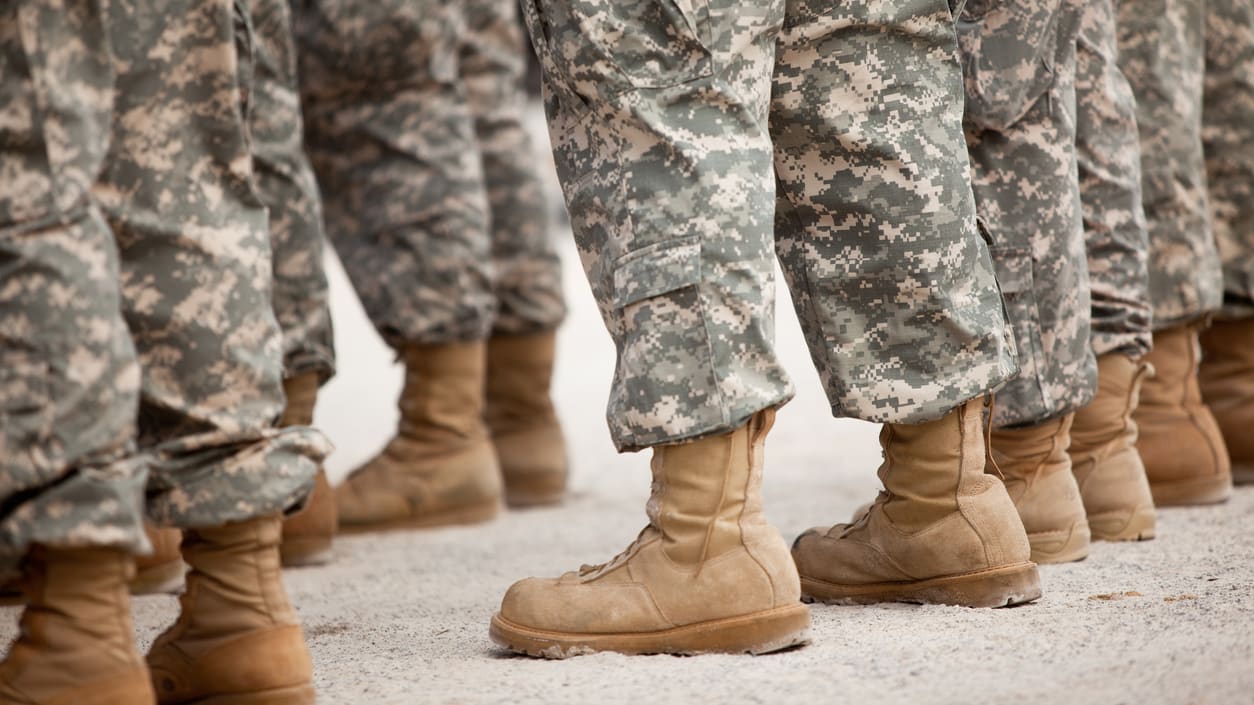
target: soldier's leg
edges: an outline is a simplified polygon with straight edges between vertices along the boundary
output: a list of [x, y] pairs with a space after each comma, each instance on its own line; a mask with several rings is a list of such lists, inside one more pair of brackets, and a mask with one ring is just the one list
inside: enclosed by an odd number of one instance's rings
[[1225, 288], [1223, 309], [1211, 328], [1202, 334], [1203, 357], [1200, 372], [1203, 398], [1218, 420], [1231, 461], [1234, 481], [1245, 483], [1254, 482], [1254, 437], [1247, 431], [1254, 426], [1254, 118], [1254, 4], [1240, 0], [1209, 0], [1207, 4], [1205, 82], [1202, 132], [1215, 237], [1223, 263]]
[[1092, 348], [1097, 357], [1098, 387], [1093, 401], [1074, 415], [1069, 452], [1094, 539], [1129, 540], [1153, 538], [1155, 530], [1154, 508], [1142, 460], [1134, 445], [1137, 431], [1131, 414], [1138, 402], [1140, 382], [1149, 369], [1141, 360], [1151, 346], [1147, 237], [1141, 199], [1141, 172], [1135, 101], [1127, 81], [1117, 63], [1115, 12], [1112, 0], [1092, 0], [1083, 9], [1077, 49], [1077, 104], [1076, 143], [1092, 306]]
[[[268, 211], [273, 281], [272, 303], [283, 337], [285, 409], [279, 425], [311, 425], [318, 387], [334, 374], [333, 336], [325, 270], [321, 202], [313, 172], [304, 151], [303, 130], [289, 0], [248, 0], [256, 39], [253, 54], [253, 104], [249, 124], [257, 190]], [[334, 498], [324, 472], [320, 469], [307, 506], [300, 514], [285, 520], [282, 552], [285, 565], [320, 564], [329, 560], [336, 519]]]
[[399, 403], [401, 415], [397, 433], [380, 454], [358, 469], [336, 490], [340, 527], [349, 530], [475, 522], [494, 517], [501, 503], [501, 475], [483, 417], [486, 343], [495, 311], [487, 206], [481, 161], [465, 87], [458, 74], [459, 48], [465, 32], [464, 5], [433, 0], [360, 3], [349, 0], [319, 0], [303, 4], [296, 15], [308, 149], [323, 192], [327, 231], [372, 322], [406, 365], [406, 379]]
[[1032, 560], [1038, 563], [1077, 561], [1088, 555], [1090, 533], [1067, 451], [1073, 413], [1093, 398], [1097, 369], [1090, 345], [1090, 299], [1076, 160], [1076, 47], [1081, 8], [1075, 0], [1023, 0], [989, 7], [981, 3], [969, 5], [958, 23], [966, 86], [965, 126], [977, 212], [993, 243], [991, 252], [1007, 310], [1014, 327], [1022, 372], [998, 391], [989, 450], [1025, 525], [1032, 548]]
[[0, 515], [0, 579], [25, 573], [22, 585], [28, 604], [22, 616], [21, 635], [0, 667], [0, 701], [9, 702], [83, 701], [87, 695], [111, 702], [148, 702], [152, 697], [146, 670], [133, 642], [126, 582], [133, 567], [131, 555], [148, 549], [142, 526], [145, 461], [134, 452], [140, 372], [122, 313], [116, 245], [88, 190], [101, 168], [108, 141], [114, 75], [101, 3], [24, 0], [0, 7], [0, 253]]
[[1209, 216], [1201, 131], [1206, 3], [1189, 0], [1166, 0], [1149, 13], [1140, 2], [1120, 2], [1117, 17], [1119, 62], [1135, 93], [1141, 147], [1143, 200], [1149, 239], [1149, 284], [1154, 332], [1153, 349], [1145, 359], [1156, 371], [1144, 381], [1135, 417], [1140, 433], [1137, 443], [1158, 505], [1224, 501], [1232, 489], [1227, 451], [1213, 415], [1203, 403], [1198, 385], [1198, 329], [1206, 315], [1218, 309], [1222, 301], [1223, 278]]
[[524, 579], [509, 590], [491, 627], [494, 641], [532, 655], [565, 656], [591, 650], [638, 652], [768, 651], [803, 642], [809, 614], [798, 601], [798, 578], [782, 539], [761, 513], [762, 446], [777, 407], [792, 395], [772, 347], [773, 270], [770, 251], [773, 189], [770, 141], [765, 128], [776, 37], [783, 19], [784, 2], [716, 0], [696, 11], [681, 3], [611, 0], [528, 0], [522, 7], [544, 71], [546, 104], [557, 164], [577, 240], [592, 289], [620, 353], [608, 413], [613, 439], [623, 451], [653, 446], [653, 493], [647, 508], [650, 523], [631, 546], [612, 561], [555, 579]]
[[[181, 553], [191, 567], [179, 621], [158, 638], [147, 657], [161, 702], [179, 702], [215, 696], [246, 696], [269, 688], [283, 693], [294, 703], [313, 702], [310, 665], [298, 623], [280, 581], [278, 544], [282, 514], [305, 500], [318, 463], [327, 449], [325, 440], [310, 428], [274, 429], [282, 408], [280, 332], [271, 307], [271, 261], [265, 209], [256, 195], [247, 124], [252, 75], [252, 38], [246, 6], [209, 0], [109, 5], [118, 70], [114, 128], [105, 170], [95, 192], [117, 234], [122, 261], [123, 303], [143, 371], [139, 423], [139, 444], [154, 457], [147, 489], [149, 517], [185, 530]], [[260, 657], [275, 665], [258, 679], [256, 669], [237, 668]], [[224, 664], [217, 654], [229, 641], [231, 660]], [[204, 678], [206, 663], [214, 669], [213, 678]]]
[[473, 0], [464, 4], [467, 27], [459, 58], [460, 71], [474, 123], [488, 202], [497, 309], [487, 350], [486, 415], [505, 482], [506, 500], [512, 505], [531, 505], [558, 502], [564, 492], [567, 470], [565, 442], [549, 395], [557, 328], [565, 314], [560, 267], [548, 217], [549, 207], [539, 177], [533, 143], [522, 122], [524, 103], [523, 82], [527, 48], [517, 16], [517, 0]]
[[987, 248], [977, 231], [962, 130], [962, 77], [951, 7], [946, 1], [831, 4], [798, 0], [790, 3], [775, 70], [770, 121], [780, 193], [776, 210], [776, 243], [810, 347], [835, 414], [886, 422], [881, 438], [886, 459], [879, 472], [887, 490], [854, 524], [820, 528], [804, 533], [793, 546], [805, 594], [817, 600], [953, 602], [976, 606], [998, 606], [1038, 598], [1039, 582], [1022, 525], [1002, 482], [985, 474], [981, 397], [1015, 372], [1013, 347]]

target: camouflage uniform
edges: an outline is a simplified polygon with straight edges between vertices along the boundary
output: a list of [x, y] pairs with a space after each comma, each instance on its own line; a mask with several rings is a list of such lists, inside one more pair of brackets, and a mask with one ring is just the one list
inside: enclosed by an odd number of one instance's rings
[[303, 130], [289, 0], [248, 0], [255, 39], [253, 55], [253, 107], [250, 123], [256, 184], [259, 195], [269, 211], [269, 225], [273, 255], [273, 307], [283, 334], [285, 378], [311, 372], [324, 381], [334, 374], [334, 349], [327, 280], [323, 266], [324, 239], [321, 204], [315, 178], [304, 151]]
[[1254, 315], [1254, 4], [1247, 0], [1207, 0], [1204, 98], [1202, 113], [1202, 132], [1210, 202], [1215, 238], [1222, 261], [1224, 278], [1224, 316], [1245, 317]]
[[1078, 409], [1092, 398], [1096, 384], [1096, 362], [1090, 346], [1090, 299], [1076, 160], [1076, 59], [1081, 3], [1076, 0], [968, 0], [957, 25], [964, 66], [966, 96], [965, 125], [977, 211], [993, 242], [992, 255], [1019, 352], [1021, 374], [999, 391], [994, 425], [1000, 427], [1034, 423]]
[[148, 515], [158, 523], [194, 529], [240, 521], [286, 509], [304, 498], [326, 444], [312, 429], [271, 429], [282, 407], [280, 376], [281, 338], [270, 307], [270, 258], [264, 208], [256, 197], [245, 123], [250, 75], [251, 36], [243, 7], [202, 0], [119, 2], [24, 0], [5, 4], [0, 28], [0, 112], [0, 322], [0, 574], [9, 574], [32, 542], [59, 547], [106, 545], [137, 551], [146, 548], [141, 519], [146, 484]]
[[324, 193], [327, 231], [372, 321], [390, 345], [477, 341], [493, 333], [532, 333], [556, 329], [564, 314], [557, 257], [549, 238], [544, 199], [535, 169], [531, 143], [521, 124], [523, 47], [512, 0], [477, 0], [465, 3], [407, 0], [365, 3], [342, 0], [312, 0], [296, 12], [308, 149]]
[[1141, 203], [1140, 147], [1136, 119], [1136, 103], [1129, 85], [1117, 63], [1115, 12], [1112, 0], [1088, 0], [1082, 10], [1077, 50], [1076, 103], [1076, 143], [1091, 295], [1092, 349], [1098, 356], [1115, 352], [1137, 359], [1149, 351], [1151, 344], [1151, 313], [1148, 286], [1148, 246], [1145, 219]]
[[1119, 63], [1136, 96], [1141, 147], [1143, 200], [1149, 236], [1149, 273], [1154, 330], [1176, 327], [1218, 308], [1222, 300], [1222, 271], [1212, 231], [1201, 130], [1207, 0], [1165, 0], [1150, 4], [1133, 0], [1122, 0], [1117, 9]]
[[619, 357], [608, 412], [613, 439], [622, 451], [732, 430], [759, 410], [787, 402], [793, 389], [773, 349], [774, 244], [834, 413], [876, 421], [911, 423], [934, 419], [1010, 377], [1015, 371], [1013, 348], [986, 246], [976, 229], [961, 128], [961, 75], [950, 4], [943, 0], [836, 4], [806, 0], [696, 3], [609, 0], [525, 0], [524, 13], [545, 74], [546, 107], [556, 160], [582, 259]]

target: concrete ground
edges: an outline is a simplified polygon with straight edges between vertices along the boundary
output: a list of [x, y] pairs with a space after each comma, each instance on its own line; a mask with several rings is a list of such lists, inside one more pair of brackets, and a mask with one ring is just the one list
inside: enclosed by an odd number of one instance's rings
[[[488, 642], [487, 624], [510, 582], [529, 575], [551, 575], [613, 557], [643, 526], [648, 454], [619, 456], [610, 443], [603, 416], [614, 351], [593, 304], [566, 232], [562, 235], [571, 315], [561, 334], [555, 397], [572, 446], [572, 498], [561, 508], [508, 513], [487, 525], [341, 538], [332, 565], [288, 572], [287, 583], [306, 626], [322, 704], [335, 705], [538, 703], [905, 703], [1254, 704], [1254, 488], [1242, 489], [1224, 506], [1160, 512], [1158, 539], [1138, 544], [1096, 544], [1085, 562], [1041, 568], [1046, 596], [1034, 605], [1002, 610], [907, 606], [814, 607], [811, 645], [769, 656], [629, 657], [601, 654], [554, 662], [510, 656]], [[840, 521], [875, 493], [879, 455], [874, 425], [830, 418], [787, 298], [781, 291], [778, 340], [799, 392], [783, 411], [767, 446], [767, 513], [789, 539], [812, 525]], [[392, 432], [400, 375], [335, 265], [332, 278], [341, 370], [320, 399], [317, 420], [339, 447], [328, 465], [335, 481], [378, 449]], [[177, 615], [175, 597], [157, 596], [135, 599], [136, 627], [143, 649]], [[0, 621], [0, 640], [13, 638], [17, 611], [9, 607]]]

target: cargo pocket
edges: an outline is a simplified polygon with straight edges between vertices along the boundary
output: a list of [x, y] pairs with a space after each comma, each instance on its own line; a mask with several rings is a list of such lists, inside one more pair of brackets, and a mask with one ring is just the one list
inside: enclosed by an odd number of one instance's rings
[[670, 87], [711, 75], [713, 66], [707, 33], [709, 10], [705, 0], [623, 0], [591, 4], [577, 0], [522, 0], [523, 15], [538, 55], [550, 78], [549, 83], [577, 108], [606, 101], [631, 90]]
[[[1054, 65], [1060, 10], [1059, 3], [1027, 3], [998, 0], [968, 0], [956, 24], [962, 56], [965, 90], [965, 106], [964, 121], [984, 129], [1003, 131], [1018, 122], [1049, 89], [1056, 79]], [[1031, 74], [1025, 77], [1025, 66]]]
[[4, 473], [7, 486], [26, 486], [37, 479], [37, 474], [46, 463], [37, 461], [46, 454], [45, 445], [51, 435], [54, 412], [49, 387], [49, 370], [46, 362], [29, 353], [10, 352], [0, 355], [0, 473]]
[[1020, 364], [1019, 379], [1031, 379], [1046, 406], [1050, 403], [1040, 379], [1040, 373], [1044, 352], [1041, 336], [1040, 315], [1034, 287], [1034, 260], [1029, 249], [1003, 246], [990, 248], [998, 285], [1001, 290], [1004, 306], [1013, 331]]
[[700, 283], [700, 240], [696, 237], [688, 237], [651, 245], [624, 255], [615, 262], [613, 274], [613, 306], [617, 309], [624, 309], [638, 302]]

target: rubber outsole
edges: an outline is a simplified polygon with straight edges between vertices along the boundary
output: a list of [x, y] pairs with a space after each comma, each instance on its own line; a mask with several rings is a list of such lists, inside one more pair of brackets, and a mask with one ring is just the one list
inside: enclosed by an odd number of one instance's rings
[[1231, 468], [1232, 476], [1234, 484], [1243, 485], [1254, 484], [1254, 464], [1242, 462], [1233, 462]]
[[560, 632], [530, 628], [507, 620], [498, 613], [491, 620], [489, 635], [493, 642], [511, 651], [535, 657], [558, 659], [604, 651], [635, 655], [652, 654], [693, 655], [704, 653], [738, 653], [765, 654], [809, 643], [810, 616], [808, 607], [800, 603], [753, 613], [650, 632], [593, 634]]
[[1088, 519], [1092, 539], [1103, 541], [1141, 541], [1154, 539], [1156, 535], [1156, 514], [1154, 508], [1141, 506], [1129, 511], [1108, 512], [1101, 514], [1089, 514]]
[[1035, 601], [1041, 597], [1039, 573], [1035, 563], [1026, 562], [992, 569], [915, 581], [851, 585], [841, 585], [802, 576], [801, 581], [803, 600], [828, 604], [855, 605], [896, 602], [951, 605], [988, 608], [1005, 607]]
[[1159, 507], [1172, 506], [1187, 506], [1219, 503], [1228, 500], [1232, 493], [1233, 483], [1232, 476], [1227, 474], [1216, 477], [1207, 477], [1171, 482], [1150, 482], [1151, 492], [1155, 505]]
[[495, 518], [503, 509], [502, 504], [498, 499], [493, 502], [456, 508], [438, 512], [389, 521], [369, 523], [347, 523], [340, 521], [339, 533], [352, 534], [441, 527], [482, 523]]
[[302, 685], [271, 689], [249, 693], [218, 695], [187, 702], [184, 705], [314, 705], [316, 701], [316, 694], [313, 685]]
[[284, 538], [280, 545], [281, 563], [283, 567], [300, 567], [322, 565], [329, 563], [333, 557], [333, 539], [329, 537], [309, 537], [307, 538]]

